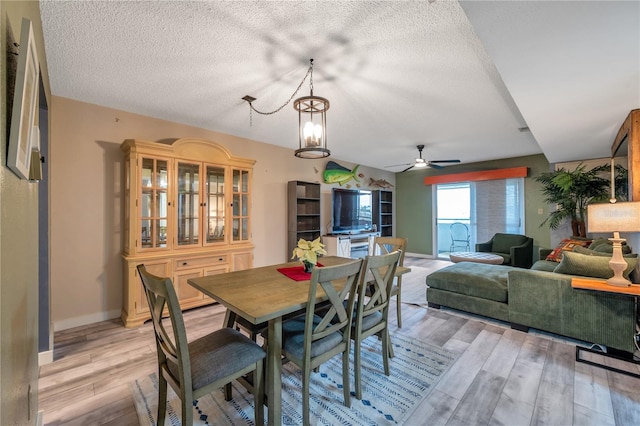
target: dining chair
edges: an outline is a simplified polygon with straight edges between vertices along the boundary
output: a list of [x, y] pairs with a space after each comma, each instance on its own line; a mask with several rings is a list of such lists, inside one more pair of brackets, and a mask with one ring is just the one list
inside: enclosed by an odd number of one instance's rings
[[[338, 354], [342, 354], [344, 406], [351, 407], [349, 363], [351, 326], [353, 318], [356, 290], [360, 280], [362, 258], [345, 264], [314, 268], [311, 277], [305, 315], [282, 323], [282, 353], [286, 359], [301, 368], [303, 385], [302, 394], [302, 412], [304, 425], [309, 425], [309, 405], [311, 372], [328, 360]], [[329, 302], [328, 308], [316, 310], [317, 305], [326, 297]]]
[[[391, 237], [375, 237], [374, 240], [373, 247], [371, 255], [387, 254], [396, 251], [401, 251], [400, 260], [399, 258], [398, 266], [403, 266], [407, 243], [408, 242], [407, 238]], [[402, 292], [401, 293], [402, 285], [402, 274], [394, 279], [394, 284], [391, 290], [391, 297], [396, 296], [396, 300], [397, 322], [398, 328], [402, 328], [402, 318], [401, 314], [402, 308], [401, 300]]]
[[[151, 275], [142, 264], [137, 266], [143, 285], [151, 314], [155, 334], [158, 364], [159, 387], [157, 424], [164, 425], [167, 402], [167, 383], [172, 387], [181, 400], [182, 425], [193, 425], [193, 401], [235, 380], [244, 385], [254, 396], [255, 424], [264, 425], [264, 397], [263, 364], [266, 353], [260, 346], [233, 328], [222, 328], [188, 343], [184, 322], [178, 299], [171, 279]], [[252, 382], [247, 376], [252, 374]], [[230, 400], [230, 393], [225, 397]]]
[[363, 264], [360, 283], [358, 287], [357, 298], [355, 306], [355, 316], [351, 332], [351, 337], [354, 341], [354, 362], [355, 390], [356, 398], [362, 399], [361, 370], [361, 345], [363, 340], [374, 335], [379, 335], [382, 342], [382, 351], [384, 370], [385, 375], [389, 376], [390, 372], [389, 365], [389, 359], [392, 350], [388, 327], [388, 320], [389, 302], [395, 273], [399, 260], [402, 256], [402, 252], [396, 250], [392, 253], [366, 257]]

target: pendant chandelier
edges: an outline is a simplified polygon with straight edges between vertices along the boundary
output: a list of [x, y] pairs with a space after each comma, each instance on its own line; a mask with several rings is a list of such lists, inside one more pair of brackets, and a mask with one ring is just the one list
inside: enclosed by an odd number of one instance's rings
[[326, 112], [330, 106], [329, 101], [325, 98], [313, 95], [313, 59], [310, 59], [310, 65], [306, 74], [296, 90], [286, 102], [276, 110], [269, 112], [263, 112], [255, 109], [252, 103], [256, 98], [247, 95], [242, 99], [248, 102], [250, 107], [250, 115], [253, 110], [260, 115], [270, 115], [276, 113], [285, 107], [296, 95], [309, 76], [309, 81], [310, 95], [295, 99], [293, 106], [298, 113], [298, 127], [299, 147], [295, 152], [295, 157], [310, 159], [324, 158], [330, 156], [330, 151], [327, 147], [326, 120]]

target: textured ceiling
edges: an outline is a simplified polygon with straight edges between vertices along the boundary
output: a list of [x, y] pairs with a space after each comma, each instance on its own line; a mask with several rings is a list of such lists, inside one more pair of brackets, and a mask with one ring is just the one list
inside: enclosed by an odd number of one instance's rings
[[[272, 116], [249, 115], [248, 105], [240, 99], [247, 94], [257, 98], [253, 106], [264, 111], [274, 110], [288, 100], [306, 73], [309, 58], [314, 58], [314, 94], [330, 99], [331, 106], [327, 114], [328, 144], [333, 157], [378, 168], [410, 162], [417, 155], [416, 144], [426, 144], [424, 155], [428, 161], [455, 158], [469, 162], [543, 153], [553, 162], [608, 156], [612, 139], [629, 110], [640, 107], [640, 2], [463, 2], [438, 0], [414, 2], [366, 1], [332, 2], [240, 2], [40, 1], [52, 94], [221, 132], [281, 146], [297, 149], [297, 115], [291, 104]], [[306, 83], [297, 96], [309, 94]], [[528, 125], [532, 132], [518, 131]]]

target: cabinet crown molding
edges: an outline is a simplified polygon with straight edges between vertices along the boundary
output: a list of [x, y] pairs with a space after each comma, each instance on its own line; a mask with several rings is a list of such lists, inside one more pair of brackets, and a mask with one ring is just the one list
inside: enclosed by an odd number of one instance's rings
[[165, 140], [161, 141], [148, 141], [132, 139], [126, 139], [121, 145], [121, 149], [126, 153], [134, 152], [141, 153], [148, 153], [151, 151], [155, 154], [161, 153], [175, 158], [191, 160], [199, 160], [203, 158], [207, 158], [209, 162], [217, 162], [240, 167], [252, 167], [256, 162], [256, 160], [234, 156], [226, 147], [216, 142], [204, 139], [196, 138], [182, 138], [169, 141]]

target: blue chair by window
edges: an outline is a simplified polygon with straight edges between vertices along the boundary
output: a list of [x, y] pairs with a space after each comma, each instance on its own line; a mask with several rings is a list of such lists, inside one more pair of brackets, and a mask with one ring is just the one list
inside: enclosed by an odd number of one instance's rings
[[470, 235], [469, 230], [466, 224], [459, 222], [455, 222], [450, 225], [451, 243], [450, 248], [450, 252], [456, 252], [455, 247], [460, 247], [465, 249], [465, 251], [470, 251]]

